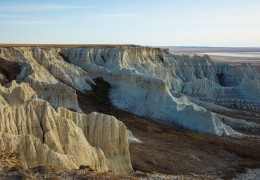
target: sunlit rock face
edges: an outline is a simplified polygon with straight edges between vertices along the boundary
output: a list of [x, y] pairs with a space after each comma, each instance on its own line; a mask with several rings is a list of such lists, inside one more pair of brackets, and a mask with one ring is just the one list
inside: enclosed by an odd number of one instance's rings
[[[0, 75], [0, 150], [5, 150], [9, 152], [15, 152], [20, 154], [21, 163], [27, 168], [45, 165], [68, 170], [80, 168], [81, 166], [86, 167], [98, 172], [129, 173], [133, 171], [130, 159], [127, 130], [125, 125], [114, 117], [98, 113], [92, 113], [88, 115], [82, 113], [77, 101], [76, 90], [82, 91], [91, 90], [91, 84], [95, 84], [86, 71], [63, 60], [59, 48], [41, 48], [34, 47], [30, 48], [0, 48], [0, 60], [1, 64]], [[16, 67], [17, 72], [7, 68]]]
[[[101, 77], [111, 84], [110, 95], [111, 102], [116, 106], [124, 110], [161, 121], [168, 121], [176, 123], [185, 128], [205, 133], [217, 135], [240, 136], [241, 134], [233, 130], [230, 126], [225, 123], [231, 119], [211, 112], [211, 110], [222, 111], [232, 107], [256, 109], [260, 109], [260, 87], [259, 76], [251, 65], [245, 64], [240, 67], [234, 67], [227, 65], [217, 65], [207, 56], [202, 57], [196, 56], [192, 58], [185, 56], [176, 56], [171, 54], [165, 49], [136, 46], [128, 46], [99, 46], [55, 48], [48, 47], [4, 48], [0, 48], [0, 57], [11, 62], [16, 62], [20, 63], [21, 71], [16, 78], [16, 82], [25, 82], [29, 84], [40, 99], [48, 101], [55, 108], [61, 107], [75, 111], [81, 112], [76, 97], [76, 90], [82, 91], [91, 90], [91, 85], [95, 85], [92, 79], [97, 77]], [[2, 73], [1, 77], [2, 81], [6, 81], [6, 77]]]
[[173, 122], [191, 130], [218, 135], [242, 135], [223, 123], [228, 118], [211, 112], [209, 109], [224, 110], [223, 106], [228, 107], [234, 107], [260, 109], [260, 78], [252, 66], [245, 64], [240, 67], [234, 67], [227, 65], [217, 65], [207, 56], [201, 57], [197, 56], [190, 58], [187, 56], [175, 56], [162, 49], [134, 46], [116, 46], [112, 47], [89, 47], [62, 49], [61, 53], [67, 61], [87, 71], [92, 78], [98, 77], [102, 77], [112, 85], [110, 96], [112, 103], [122, 109], [141, 115], [159, 120]]
[[215, 135], [244, 136], [231, 127], [260, 128], [254, 124], [242, 120], [229, 118], [212, 112], [211, 110], [226, 111], [231, 107], [260, 109], [260, 78], [252, 66], [244, 64], [240, 67], [234, 67], [227, 65], [217, 65], [207, 56], [201, 57], [175, 56], [163, 49], [128, 45], [130, 46], [100, 46], [52, 48], [48, 47], [18, 47], [0, 48], [0, 150], [20, 153], [20, 159], [24, 166], [29, 168], [41, 165], [49, 165], [62, 169], [74, 169], [83, 166], [88, 167], [98, 172], [129, 173], [133, 171], [130, 159], [128, 137], [132, 143], [142, 143], [127, 130], [123, 123], [112, 116], [94, 112], [90, 114], [82, 113], [77, 100], [76, 90], [83, 92], [89, 90], [95, 85], [94, 78], [101, 77], [111, 84], [109, 96], [114, 105], [124, 110], [160, 121], [167, 121], [175, 123], [187, 129]]

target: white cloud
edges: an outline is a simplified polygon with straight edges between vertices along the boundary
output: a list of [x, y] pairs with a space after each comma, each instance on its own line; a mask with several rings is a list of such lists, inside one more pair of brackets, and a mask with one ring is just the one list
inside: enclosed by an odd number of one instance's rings
[[57, 22], [53, 20], [7, 20], [5, 21], [0, 21], [0, 25], [49, 25], [54, 24]]
[[101, 13], [103, 14], [98, 14], [95, 16], [102, 18], [138, 18], [139, 16], [139, 14], [133, 13]]
[[49, 4], [35, 4], [17, 3], [5, 3], [7, 4], [2, 4], [0, 7], [0, 11], [5, 12], [29, 12], [46, 11], [55, 11], [71, 9], [80, 9], [93, 8], [90, 6], [77, 6], [67, 5]]

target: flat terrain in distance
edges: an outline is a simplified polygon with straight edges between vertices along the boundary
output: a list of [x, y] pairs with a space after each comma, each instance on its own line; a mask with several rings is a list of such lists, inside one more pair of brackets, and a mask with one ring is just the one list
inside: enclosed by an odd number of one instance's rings
[[6, 44], [0, 43], [0, 47], [41, 47], [58, 48], [64, 48], [68, 47], [66, 48], [72, 47], [70, 48], [83, 47], [105, 47], [103, 48], [108, 47], [117, 47], [132, 46], [136, 46], [138, 45], [128, 44]]
[[250, 63], [255, 67], [258, 72], [260, 72], [260, 48], [240, 47], [239, 48], [233, 47], [187, 47], [171, 46], [168, 46], [163, 48], [168, 48], [172, 54], [179, 55], [185, 54], [190, 56], [197, 55], [201, 55], [206, 54], [210, 56], [216, 63], [226, 63], [231, 65], [238, 66], [242, 63]]

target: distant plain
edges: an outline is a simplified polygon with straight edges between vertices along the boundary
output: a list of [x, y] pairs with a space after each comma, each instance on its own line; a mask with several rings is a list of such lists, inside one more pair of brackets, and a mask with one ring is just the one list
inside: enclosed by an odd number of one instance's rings
[[260, 48], [254, 47], [253, 48], [247, 47], [195, 47], [175, 46], [168, 46], [164, 48], [168, 48], [171, 53], [177, 55], [181, 55], [183, 54], [191, 56], [196, 55], [202, 55], [206, 54], [210, 56], [212, 60], [219, 64], [222, 63], [226, 63], [231, 65], [238, 66], [242, 64], [240, 63], [249, 63], [255, 67], [258, 72], [260, 72]]

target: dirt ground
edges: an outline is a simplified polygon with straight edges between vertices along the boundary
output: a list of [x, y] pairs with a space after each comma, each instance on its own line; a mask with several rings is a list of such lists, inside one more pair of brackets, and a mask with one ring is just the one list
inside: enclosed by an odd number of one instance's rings
[[[134, 169], [137, 173], [127, 176], [115, 175], [108, 173], [98, 174], [84, 170], [77, 170], [65, 172], [46, 167], [40, 167], [27, 170], [22, 168], [19, 162], [18, 154], [9, 154], [5, 152], [0, 152], [0, 179], [135, 179], [150, 176], [144, 173], [153, 173], [153, 172], [171, 175], [175, 175], [188, 176], [192, 179], [195, 175], [199, 178], [210, 177], [220, 177], [225, 179], [229, 179], [240, 173], [245, 172], [247, 168], [252, 169], [260, 168], [260, 140], [251, 138], [242, 138], [242, 139], [226, 137], [218, 137], [185, 130], [173, 124], [160, 124], [150, 119], [140, 117], [128, 112], [123, 111], [111, 105], [107, 96], [108, 91], [105, 91], [106, 97], [99, 97], [104, 92], [97, 92], [94, 88], [94, 92], [83, 93], [77, 92], [78, 96], [78, 100], [81, 108], [85, 113], [89, 113], [95, 111], [112, 115], [124, 122], [128, 129], [131, 130], [135, 137], [144, 142], [140, 144], [130, 144], [130, 151], [132, 164]], [[244, 119], [259, 123], [259, 118], [250, 116], [234, 114], [224, 114], [231, 117], [235, 117]], [[9, 80], [13, 78], [6, 73], [6, 69], [0, 69], [1, 71]], [[229, 63], [233, 63], [232, 58]], [[260, 111], [255, 113], [260, 115]], [[220, 57], [225, 60], [225, 57]], [[11, 75], [18, 73], [14, 72]]]
[[135, 137], [144, 142], [140, 144], [130, 144], [130, 151], [132, 163], [134, 170], [151, 173], [152, 172], [156, 172], [165, 174], [184, 175], [188, 175], [193, 173], [198, 174], [206, 174], [229, 179], [239, 173], [244, 172], [246, 168], [260, 168], [260, 140], [256, 139], [244, 138], [242, 139], [226, 137], [219, 137], [195, 132], [182, 129], [176, 125], [170, 124], [161, 124], [146, 118], [137, 116], [131, 113], [120, 110], [115, 107], [107, 100], [103, 103], [97, 103], [98, 96], [97, 93], [84, 93], [78, 92], [78, 100], [81, 108], [85, 113], [89, 113], [95, 111], [112, 115], [124, 122], [128, 129], [131, 130]]
[[[29, 169], [24, 169], [19, 162], [19, 154], [14, 154], [6, 152], [0, 152], [0, 179], [116, 179], [141, 179], [145, 180], [152, 179], [214, 179], [218, 178], [229, 179], [241, 173], [243, 173], [248, 169], [260, 169], [260, 139], [245, 138], [241, 139], [208, 135], [182, 129], [176, 125], [170, 124], [160, 124], [149, 119], [132, 114], [121, 110], [111, 105], [107, 96], [102, 96], [104, 92], [107, 95], [109, 86], [101, 86], [97, 85], [98, 89], [103, 88], [103, 93], [94, 88], [94, 92], [83, 93], [77, 92], [79, 104], [82, 110], [87, 113], [95, 111], [113, 115], [125, 123], [128, 129], [131, 130], [135, 137], [139, 138], [144, 143], [138, 144], [130, 144], [130, 152], [132, 164], [135, 172], [129, 175], [116, 175], [109, 173], [96, 174], [98, 173], [83, 169], [69, 171], [65, 171], [54, 169], [50, 167], [40, 167]], [[257, 122], [256, 118], [254, 121]]]

